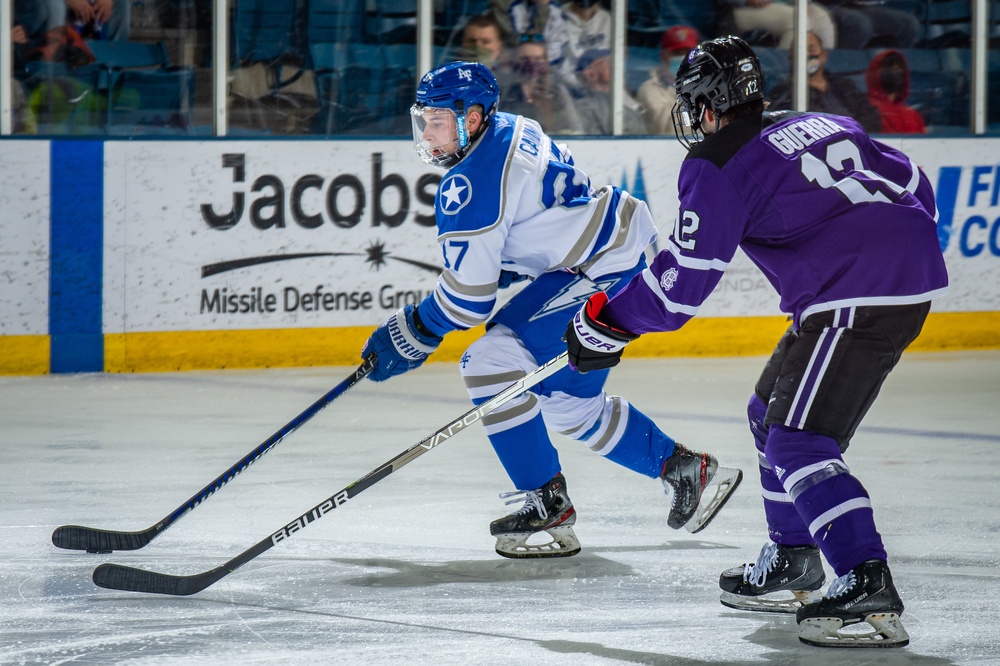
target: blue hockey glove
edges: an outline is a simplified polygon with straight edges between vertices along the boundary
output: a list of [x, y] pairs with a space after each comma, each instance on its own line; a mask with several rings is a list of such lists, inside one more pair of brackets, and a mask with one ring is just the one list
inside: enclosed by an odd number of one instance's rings
[[501, 271], [498, 281], [498, 289], [505, 289], [515, 283], [528, 279], [528, 276], [517, 273], [513, 271], [501, 270]]
[[607, 293], [599, 291], [588, 299], [586, 303], [569, 324], [564, 338], [567, 343], [569, 366], [580, 373], [613, 367], [619, 363], [626, 345], [639, 336], [613, 327], [599, 321], [600, 312], [608, 301]]
[[375, 330], [363, 347], [361, 355], [366, 359], [372, 352], [377, 355], [376, 367], [367, 375], [369, 379], [379, 382], [419, 367], [438, 346], [442, 342], [442, 338], [434, 335], [425, 329], [420, 321], [415, 305], [409, 304], [399, 310]]

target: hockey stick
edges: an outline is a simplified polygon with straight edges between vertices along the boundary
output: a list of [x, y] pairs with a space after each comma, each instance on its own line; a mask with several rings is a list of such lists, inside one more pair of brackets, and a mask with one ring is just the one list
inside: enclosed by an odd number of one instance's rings
[[370, 355], [350, 376], [332, 389], [214, 480], [156, 524], [142, 531], [131, 532], [108, 530], [72, 525], [59, 527], [52, 533], [52, 541], [55, 546], [65, 549], [82, 550], [93, 553], [104, 553], [116, 550], [135, 550], [144, 547], [188, 512], [192, 510], [293, 432], [370, 373], [375, 366], [375, 355]]
[[289, 538], [420, 456], [466, 428], [556, 372], [566, 365], [568, 355], [564, 352], [526, 376], [515, 382], [490, 399], [469, 411], [325, 500], [250, 548], [220, 566], [202, 573], [184, 576], [171, 575], [114, 564], [102, 564], [93, 571], [93, 581], [99, 587], [119, 590], [174, 595], [190, 595], [202, 591], [279, 543]]

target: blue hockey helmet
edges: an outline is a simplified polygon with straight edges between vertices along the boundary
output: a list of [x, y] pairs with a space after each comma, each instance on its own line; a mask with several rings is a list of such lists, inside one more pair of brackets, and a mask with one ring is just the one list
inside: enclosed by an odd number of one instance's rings
[[[485, 65], [475, 62], [452, 62], [429, 71], [419, 81], [416, 92], [416, 102], [411, 108], [415, 149], [426, 163], [448, 168], [463, 160], [472, 143], [496, 112], [499, 101], [499, 86], [494, 75]], [[455, 148], [430, 145], [425, 135], [428, 114], [438, 115], [443, 112], [454, 119], [454, 127], [451, 141], [455, 143]], [[466, 127], [466, 114], [476, 104], [483, 108], [483, 122], [476, 136], [469, 136]]]
[[679, 67], [675, 79], [677, 99], [673, 112], [674, 129], [678, 139], [687, 147], [704, 138], [701, 124], [706, 108], [710, 108], [716, 116], [724, 114], [736, 106], [756, 100], [763, 100], [763, 73], [758, 57], [744, 40], [734, 35], [705, 41], [690, 51]]

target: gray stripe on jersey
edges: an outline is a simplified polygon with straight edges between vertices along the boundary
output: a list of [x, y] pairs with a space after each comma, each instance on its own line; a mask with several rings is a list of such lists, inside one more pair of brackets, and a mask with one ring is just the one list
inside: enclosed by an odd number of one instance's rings
[[465, 386], [469, 389], [476, 389], [496, 385], [504, 388], [526, 376], [525, 372], [517, 370], [508, 372], [487, 375], [469, 376], [464, 377]]
[[488, 318], [489, 314], [482, 317], [478, 317], [470, 313], [466, 310], [460, 309], [453, 305], [449, 299], [443, 287], [439, 284], [434, 293], [435, 301], [449, 319], [458, 324], [467, 328], [472, 328], [484, 322]]
[[612, 410], [611, 415], [607, 423], [601, 425], [604, 426], [602, 435], [598, 440], [587, 444], [590, 449], [596, 452], [602, 451], [614, 437], [617, 432], [622, 416], [622, 402], [619, 396], [614, 396], [609, 398], [612, 405]]
[[588, 249], [600, 232], [604, 222], [607, 207], [610, 200], [610, 190], [604, 189], [596, 198], [600, 202], [579, 239], [560, 263], [552, 269], [575, 268], [584, 260]]
[[560, 435], [562, 435], [574, 439], [580, 439], [577, 437], [577, 433], [585, 432], [588, 427], [590, 427], [594, 424], [589, 424], [585, 422], [575, 427], [571, 428], [567, 430], [558, 431]]
[[624, 245], [628, 236], [632, 220], [639, 203], [637, 199], [624, 193], [622, 194], [623, 200], [621, 206], [621, 213], [619, 219], [619, 227], [617, 236], [604, 248], [579, 267], [580, 272], [587, 273], [588, 269], [603, 257], [607, 253], [617, 249]]
[[525, 394], [526, 398], [523, 402], [506, 409], [501, 409], [483, 417], [483, 423], [484, 427], [495, 426], [517, 418], [538, 408], [538, 400], [535, 394], [530, 392]]
[[449, 271], [444, 271], [440, 277], [450, 291], [465, 297], [476, 298], [490, 297], [494, 296], [497, 290], [497, 284], [493, 283], [478, 285], [469, 285], [459, 282], [453, 273]]

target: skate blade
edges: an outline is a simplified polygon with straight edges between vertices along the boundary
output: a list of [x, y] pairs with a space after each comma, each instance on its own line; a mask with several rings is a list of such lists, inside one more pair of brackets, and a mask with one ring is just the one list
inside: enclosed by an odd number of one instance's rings
[[581, 546], [572, 527], [564, 526], [544, 530], [545, 534], [552, 539], [548, 542], [529, 544], [527, 539], [542, 532], [514, 533], [497, 536], [496, 551], [499, 555], [510, 558], [534, 558], [567, 557], [579, 554]]
[[805, 619], [800, 625], [799, 638], [801, 642], [814, 646], [840, 648], [896, 648], [908, 645], [909, 637], [897, 613], [873, 613], [866, 616], [863, 622], [854, 623], [845, 631], [842, 619], [829, 617]]
[[714, 476], [703, 492], [702, 496], [694, 515], [683, 527], [691, 533], [696, 533], [706, 528], [742, 481], [743, 474], [741, 469], [719, 466]]
[[720, 599], [722, 605], [739, 610], [788, 614], [793, 614], [804, 605], [822, 600], [822, 591], [789, 590], [770, 593], [755, 597], [742, 596], [728, 592], [722, 592]]

